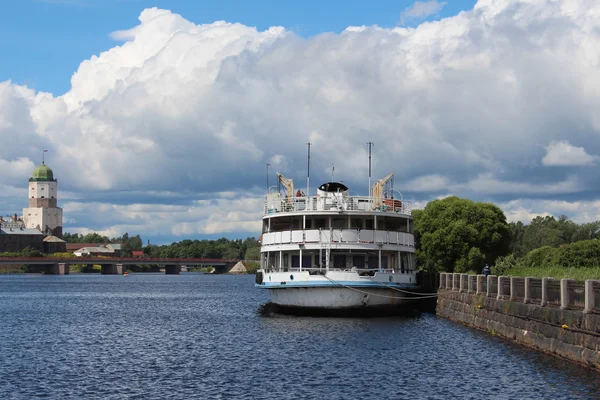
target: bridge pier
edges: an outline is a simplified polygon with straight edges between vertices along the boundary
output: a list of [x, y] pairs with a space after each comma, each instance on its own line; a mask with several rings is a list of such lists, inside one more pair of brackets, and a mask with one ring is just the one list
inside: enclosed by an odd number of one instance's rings
[[70, 268], [69, 269], [69, 264], [65, 263], [54, 263], [56, 264], [51, 264], [47, 265], [44, 269], [44, 274], [55, 275], [65, 275], [69, 274]]
[[122, 275], [123, 274], [127, 271], [127, 266], [122, 264], [116, 264], [115, 266], [116, 270], [116, 274]]
[[122, 265], [121, 268], [121, 272], [118, 272], [117, 264], [101, 264], [101, 274], [104, 275], [109, 275], [122, 274]]
[[170, 264], [172, 265], [166, 265], [165, 268], [165, 274], [180, 274], [181, 270], [181, 265], [176, 265]]

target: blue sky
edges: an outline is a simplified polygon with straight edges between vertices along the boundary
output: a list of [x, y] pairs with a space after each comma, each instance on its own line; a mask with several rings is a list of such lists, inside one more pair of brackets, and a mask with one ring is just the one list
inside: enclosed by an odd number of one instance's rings
[[[271, 26], [282, 26], [306, 37], [325, 32], [342, 32], [347, 26], [376, 25], [383, 27], [393, 27], [401, 24], [401, 14], [414, 3], [409, 0], [333, 0], [329, 1], [315, 0], [292, 1], [258, 0], [253, 1], [237, 0], [206, 1], [196, 0], [28, 0], [8, 1], [4, 0], [0, 14], [0, 50], [3, 60], [0, 64], [0, 81], [8, 80], [54, 94], [60, 95], [69, 90], [71, 77], [82, 61], [111, 48], [117, 43], [109, 37], [110, 32], [129, 28], [138, 24], [138, 17], [143, 8], [154, 7], [165, 8], [182, 15], [192, 22], [199, 24], [223, 20], [237, 22], [263, 30]], [[473, 7], [475, 0], [449, 0], [441, 3], [441, 10], [425, 18], [404, 18], [404, 26], [415, 26], [422, 21], [443, 18]]]
[[277, 171], [303, 187], [306, 180], [306, 142], [311, 141], [311, 189], [331, 178], [331, 165], [335, 163], [335, 177], [349, 186], [352, 195], [368, 194], [368, 141], [373, 142], [373, 180], [395, 172], [394, 186], [417, 210], [433, 199], [451, 195], [498, 204], [510, 221], [528, 222], [537, 215], [566, 215], [577, 222], [600, 221], [600, 116], [600, 32], [596, 15], [600, 15], [600, 3], [587, 0], [499, 0], [461, 1], [269, 1], [3, 0], [0, 16], [0, 215], [19, 214], [27, 203], [27, 182], [46, 147], [46, 160], [59, 180], [59, 204], [64, 210], [64, 232], [97, 232], [113, 238], [127, 232], [160, 243], [192, 238], [257, 236], [260, 230], [265, 186], [265, 163], [270, 163], [270, 182], [275, 183]]

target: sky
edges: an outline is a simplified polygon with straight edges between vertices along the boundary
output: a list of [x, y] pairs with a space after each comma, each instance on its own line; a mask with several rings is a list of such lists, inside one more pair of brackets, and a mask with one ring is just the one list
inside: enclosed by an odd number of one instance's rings
[[335, 179], [345, 182], [354, 196], [368, 194], [368, 142], [373, 142], [373, 180], [394, 171], [394, 187], [418, 209], [434, 199], [452, 195], [494, 203], [503, 209], [509, 221], [527, 222], [537, 215], [565, 215], [579, 223], [600, 220], [599, 162], [600, 158], [600, 3], [592, 0], [365, 1], [222, 1], [218, 2], [119, 0], [24, 0], [3, 2], [0, 17], [0, 215], [20, 214], [27, 203], [27, 181], [46, 149], [45, 158], [59, 182], [59, 205], [64, 209], [64, 232], [96, 232], [112, 237], [128, 232], [157, 243], [216, 237], [242, 238], [259, 235], [268, 161], [270, 182], [275, 183], [277, 170], [303, 187], [306, 181], [306, 142], [311, 141], [311, 182], [314, 188], [331, 177], [331, 167], [335, 164]]

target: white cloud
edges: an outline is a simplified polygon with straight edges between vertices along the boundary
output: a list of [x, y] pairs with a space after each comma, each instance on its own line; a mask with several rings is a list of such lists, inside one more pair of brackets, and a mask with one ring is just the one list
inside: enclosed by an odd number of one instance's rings
[[443, 190], [447, 190], [449, 185], [448, 181], [445, 177], [435, 174], [416, 178], [410, 181], [405, 184], [405, 189], [416, 192], [431, 192]]
[[410, 6], [406, 8], [401, 17], [405, 19], [409, 18], [413, 18], [424, 19], [441, 11], [443, 7], [448, 3], [446, 2], [439, 2], [436, 0], [431, 0], [427, 1], [417, 1]]
[[520, 221], [524, 223], [528, 223], [534, 218], [538, 216], [553, 216], [556, 218], [565, 215], [577, 223], [586, 223], [600, 220], [600, 200], [582, 201], [544, 200], [529, 199], [525, 198], [498, 204], [504, 211], [508, 221], [513, 222]]
[[596, 164], [600, 157], [587, 154], [584, 148], [570, 145], [568, 141], [552, 141], [546, 148], [547, 152], [542, 160], [542, 164], [546, 166], [583, 166]]
[[[122, 43], [81, 63], [71, 79], [72, 90], [59, 97], [7, 82], [0, 82], [0, 161], [4, 167], [0, 187], [8, 187], [4, 213], [18, 212], [27, 202], [19, 197], [44, 147], [50, 149], [46, 159], [60, 182], [60, 198], [69, 224], [64, 230], [83, 229], [138, 232], [167, 237], [182, 234], [212, 234], [253, 231], [260, 228], [261, 197], [265, 186], [265, 162], [271, 162], [270, 181], [275, 183], [275, 167], [302, 187], [306, 179], [306, 142], [311, 141], [311, 187], [330, 179], [331, 164], [335, 164], [335, 178], [344, 181], [354, 194], [366, 194], [368, 162], [366, 142], [373, 141], [373, 180], [395, 171], [395, 187], [417, 205], [428, 199], [428, 193], [450, 192], [460, 196], [502, 202], [529, 197], [544, 201], [595, 201], [600, 195], [597, 187], [600, 171], [585, 166], [596, 163], [600, 148], [600, 75], [597, 67], [600, 60], [600, 3], [578, 0], [480, 0], [472, 11], [409, 28], [350, 27], [341, 33], [302, 38], [278, 26], [262, 31], [241, 24], [222, 22], [199, 25], [169, 11], [154, 8], [142, 11], [139, 25], [113, 34]], [[561, 162], [572, 169], [545, 168]], [[573, 212], [591, 217], [595, 213], [582, 209]], [[414, 6], [409, 15], [426, 15]], [[546, 212], [531, 206], [532, 215]], [[545, 154], [540, 144], [549, 144]]]

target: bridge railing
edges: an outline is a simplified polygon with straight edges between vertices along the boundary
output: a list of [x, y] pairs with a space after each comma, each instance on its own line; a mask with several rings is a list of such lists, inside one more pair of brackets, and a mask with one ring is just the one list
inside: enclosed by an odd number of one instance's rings
[[559, 307], [563, 309], [581, 310], [586, 313], [600, 313], [600, 280], [588, 280], [584, 282], [567, 279], [558, 280], [550, 278], [517, 277], [473, 275], [453, 273], [441, 273], [439, 290], [448, 290], [476, 295], [521, 302], [549, 307]]
[[123, 263], [130, 264], [134, 263], [141, 264], [197, 264], [201, 263], [206, 264], [212, 263], [217, 264], [223, 264], [236, 263], [241, 260], [235, 259], [199, 258], [167, 258], [145, 257], [60, 257], [47, 256], [43, 257], [0, 257], [0, 263], [7, 264], [7, 263], [22, 264], [62, 263], [75, 264], [106, 264]]

